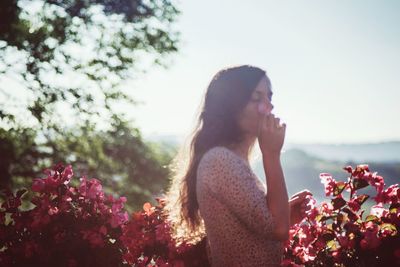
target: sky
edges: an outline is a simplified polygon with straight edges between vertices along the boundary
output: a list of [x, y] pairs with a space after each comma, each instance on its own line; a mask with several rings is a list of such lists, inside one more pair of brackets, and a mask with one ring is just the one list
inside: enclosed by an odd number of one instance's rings
[[[182, 13], [173, 27], [181, 33], [178, 53], [171, 55], [167, 69], [158, 66], [148, 67], [147, 72], [124, 82], [121, 87], [141, 104], [128, 109], [122, 104], [116, 108], [125, 111], [145, 137], [170, 135], [187, 137], [195, 125], [201, 102], [211, 78], [220, 70], [234, 65], [249, 64], [265, 69], [272, 83], [274, 114], [287, 124], [285, 143], [316, 143], [325, 144], [348, 143], [372, 143], [390, 141], [400, 141], [400, 23], [400, 1], [394, 0], [373, 1], [369, 0], [334, 1], [298, 0], [275, 1], [267, 0], [254, 0], [242, 1], [232, 0], [204, 1], [182, 0], [174, 3]], [[1, 84], [13, 83], [3, 77]]]
[[144, 135], [172, 135], [187, 136], [194, 125], [201, 100], [213, 75], [221, 69], [232, 65], [249, 64], [264, 69], [271, 80], [275, 115], [287, 124], [286, 143], [358, 143], [400, 140], [400, 38], [400, 1], [373, 1], [369, 0], [335, 1], [296, 0], [288, 1], [231, 1], [187, 0], [176, 3], [182, 13], [175, 25], [181, 33], [180, 51], [174, 55], [168, 69], [153, 67], [145, 74], [136, 80], [126, 81], [125, 86], [135, 99], [144, 103], [127, 112]]

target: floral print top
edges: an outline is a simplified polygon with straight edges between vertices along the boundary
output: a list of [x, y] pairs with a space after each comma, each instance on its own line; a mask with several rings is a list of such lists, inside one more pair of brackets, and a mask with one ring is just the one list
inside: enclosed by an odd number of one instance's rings
[[267, 206], [266, 195], [266, 185], [256, 176], [247, 162], [234, 152], [224, 146], [215, 146], [207, 151], [200, 160], [197, 171], [196, 190], [200, 213], [203, 219], [208, 241], [209, 259], [212, 267], [257, 266], [279, 266], [283, 256], [283, 241], [274, 240], [271, 234], [276, 224]]

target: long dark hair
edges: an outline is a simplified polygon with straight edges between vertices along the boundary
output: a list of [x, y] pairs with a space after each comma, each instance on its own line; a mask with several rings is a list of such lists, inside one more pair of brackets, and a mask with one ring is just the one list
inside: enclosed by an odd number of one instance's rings
[[[239, 114], [247, 104], [253, 91], [261, 79], [266, 76], [269, 81], [266, 71], [254, 66], [248, 65], [240, 65], [223, 69], [216, 73], [209, 84], [197, 115], [196, 125], [188, 138], [181, 148], [169, 167], [173, 173], [169, 188], [166, 194], [166, 204], [164, 211], [172, 227], [174, 237], [178, 242], [185, 241], [189, 243], [197, 243], [206, 235], [203, 221], [199, 212], [199, 208], [196, 193], [196, 173], [199, 162], [203, 154], [213, 147], [218, 146], [226, 146], [239, 143], [243, 141], [244, 135], [237, 123]], [[188, 145], [187, 140], [190, 141]]]

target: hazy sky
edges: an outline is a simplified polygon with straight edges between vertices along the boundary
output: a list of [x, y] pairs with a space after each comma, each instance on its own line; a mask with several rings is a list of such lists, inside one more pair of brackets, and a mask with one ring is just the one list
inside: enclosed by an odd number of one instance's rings
[[400, 140], [400, 15], [400, 0], [376, 1], [367, 0], [335, 1], [297, 0], [287, 1], [268, 1], [186, 0], [176, 3], [182, 13], [175, 26], [181, 33], [180, 51], [172, 56], [170, 68], [153, 67], [138, 79], [125, 82], [124, 87], [135, 99], [144, 103], [128, 111], [128, 115], [133, 118], [145, 136], [152, 134], [167, 135], [174, 134], [186, 136], [194, 125], [197, 111], [208, 84], [215, 73], [221, 69], [234, 65], [251, 64], [265, 69], [272, 82], [274, 114], [287, 124], [286, 142], [306, 143], [310, 142], [327, 143], [355, 143]]
[[130, 113], [144, 133], [171, 134], [187, 134], [194, 124], [195, 114], [211, 77], [220, 69], [231, 65], [252, 64], [265, 69], [272, 82], [274, 95], [272, 101], [275, 107], [275, 114], [287, 123], [287, 142], [317, 142], [324, 143], [373, 142], [400, 139], [400, 15], [400, 1], [298, 1], [209, 1], [185, 1], [177, 4], [183, 12], [176, 26], [182, 31], [182, 41], [180, 53], [175, 56], [170, 69], [155, 68], [140, 79], [129, 83], [134, 96], [145, 103]]

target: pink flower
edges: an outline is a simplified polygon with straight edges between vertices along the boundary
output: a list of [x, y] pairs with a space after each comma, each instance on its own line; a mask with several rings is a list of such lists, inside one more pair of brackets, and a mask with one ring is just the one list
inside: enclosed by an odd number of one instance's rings
[[19, 197], [12, 195], [10, 196], [9, 196], [7, 200], [4, 203], [3, 202], [1, 207], [5, 209], [8, 212], [13, 212], [18, 209], [18, 208], [21, 204], [21, 199]]
[[336, 261], [340, 261], [341, 257], [341, 255], [340, 250], [337, 250], [332, 252], [332, 256], [334, 257]]
[[86, 178], [87, 177], [83, 177], [80, 179], [81, 183], [79, 187], [79, 192], [82, 196], [87, 197], [94, 200], [98, 198], [103, 199], [104, 198], [104, 194], [102, 190], [102, 186], [99, 180], [93, 178], [88, 181]]
[[383, 191], [384, 187], [384, 181], [382, 176], [377, 175], [377, 172], [372, 173], [370, 172], [363, 172], [362, 175], [359, 175], [361, 179], [362, 179], [366, 180], [369, 184], [375, 188], [378, 193]]
[[365, 228], [364, 237], [360, 242], [360, 246], [364, 249], [373, 249], [377, 248], [380, 244], [381, 242], [378, 237], [377, 234], [379, 228], [375, 223], [371, 222], [367, 222], [365, 225]]
[[310, 210], [306, 211], [306, 214], [309, 219], [313, 221], [319, 214], [319, 211], [317, 207], [313, 207], [315, 208], [311, 208]]
[[329, 202], [322, 202], [321, 205], [321, 210], [324, 214], [325, 213], [329, 215], [332, 214], [333, 209], [333, 205]]
[[88, 240], [92, 247], [103, 247], [104, 245], [104, 241], [102, 237], [98, 232], [91, 230], [84, 230], [80, 232], [83, 234], [83, 239]]
[[336, 181], [332, 178], [331, 174], [327, 173], [321, 173], [320, 176], [321, 181], [324, 185], [325, 189], [325, 193], [327, 197], [328, 196], [332, 195], [334, 190], [336, 186]]
[[348, 173], [352, 173], [353, 171], [353, 170], [352, 166], [347, 166], [342, 169], [346, 170]]
[[112, 213], [116, 213], [120, 211], [123, 207], [125, 202], [126, 202], [126, 198], [124, 197], [119, 198], [118, 200], [114, 200], [113, 204], [112, 205]]
[[382, 217], [387, 215], [388, 211], [388, 210], [383, 207], [382, 203], [380, 203], [371, 207], [371, 211], [370, 214], [373, 215], [377, 216], [378, 217]]
[[357, 199], [352, 199], [347, 203], [350, 208], [354, 211], [357, 212], [360, 208], [361, 207], [359, 203], [355, 200]]
[[113, 228], [115, 228], [123, 224], [128, 221], [128, 213], [126, 212], [122, 213], [113, 213], [111, 219], [110, 218], [110, 223]]
[[337, 235], [337, 238], [341, 247], [346, 248], [347, 248], [349, 244], [349, 240], [345, 233], [341, 233], [340, 235]]
[[45, 187], [45, 183], [44, 179], [40, 178], [37, 178], [33, 180], [32, 189], [32, 191], [37, 192], [41, 192], [43, 191]]
[[[80, 184], [77, 188], [69, 184], [74, 175], [71, 166], [64, 167], [59, 164], [51, 169], [44, 170], [48, 177], [34, 179], [30, 190], [34, 193], [30, 202], [34, 205], [30, 210], [20, 209], [21, 199], [26, 190], [18, 190], [15, 195], [10, 192], [5, 192], [6, 198], [2, 202], [0, 212], [0, 240], [4, 241], [3, 248], [0, 252], [0, 266], [25, 266], [27, 262], [31, 263], [36, 266], [55, 266], [54, 261], [64, 262], [66, 266], [118, 266], [123, 255], [101, 262], [108, 255], [124, 249], [119, 241], [122, 230], [120, 225], [128, 220], [128, 213], [122, 209], [127, 198], [122, 197], [116, 200], [112, 198], [105, 199], [100, 181], [96, 179], [87, 180], [83, 177]], [[87, 254], [82, 252], [77, 246], [87, 250]], [[54, 254], [58, 254], [57, 259], [51, 258]], [[140, 235], [135, 239], [140, 241]], [[7, 220], [7, 227], [3, 226]], [[117, 228], [110, 231], [111, 227]], [[91, 248], [87, 249], [87, 243]]]
[[386, 190], [380, 191], [379, 191], [374, 199], [377, 203], [398, 203], [399, 201], [399, 196], [400, 192], [398, 183], [393, 185], [389, 186]]
[[62, 180], [65, 185], [69, 183], [73, 176], [73, 172], [72, 167], [71, 165], [67, 165], [61, 174], [61, 176]]
[[369, 172], [369, 166], [366, 164], [359, 164], [361, 165], [357, 165], [355, 170], [353, 170], [352, 175], [353, 177], [357, 177], [361, 178], [362, 177], [364, 173]]
[[90, 186], [88, 191], [87, 192], [87, 196], [91, 199], [95, 199], [98, 197], [102, 198], [104, 195], [102, 190], [102, 186], [98, 180], [94, 178], [93, 177], [90, 181]]
[[54, 215], [58, 213], [59, 211], [58, 207], [50, 207], [48, 211], [49, 216], [50, 215]]
[[145, 204], [144, 202], [143, 208], [145, 212], [145, 214], [149, 216], [153, 213], [155, 208], [153, 207], [152, 207], [151, 203], [147, 202]]

